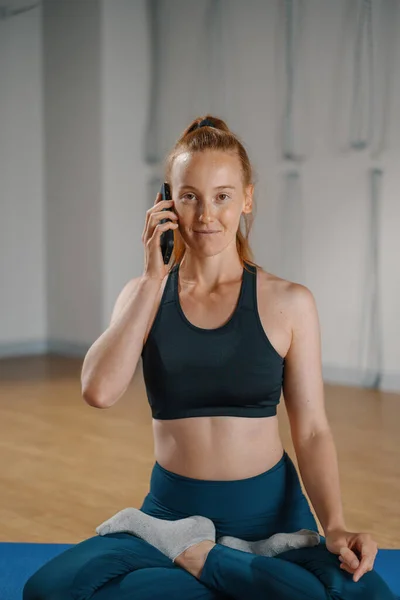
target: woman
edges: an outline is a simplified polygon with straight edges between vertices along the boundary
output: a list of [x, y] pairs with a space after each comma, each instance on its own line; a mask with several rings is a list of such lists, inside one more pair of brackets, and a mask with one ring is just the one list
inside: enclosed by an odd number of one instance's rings
[[[99, 535], [84, 541], [45, 564], [25, 585], [23, 600], [75, 599], [112, 600], [172, 598], [215, 600], [224, 598], [278, 600], [394, 600], [394, 596], [373, 568], [378, 546], [369, 534], [346, 531], [341, 501], [336, 453], [324, 406], [318, 317], [313, 295], [306, 287], [277, 278], [254, 263], [247, 239], [240, 229], [240, 217], [250, 226], [254, 189], [251, 166], [244, 146], [222, 120], [209, 116], [195, 120], [186, 130], [167, 159], [166, 181], [170, 183], [173, 201], [161, 201], [160, 194], [147, 214], [142, 240], [145, 245], [145, 269], [142, 277], [129, 281], [116, 302], [109, 329], [91, 346], [82, 368], [83, 397], [90, 405], [103, 408], [113, 405], [126, 390], [142, 353], [145, 383], [152, 412], [156, 459], [151, 475], [150, 490], [141, 507], [122, 510], [96, 528]], [[280, 440], [276, 410], [283, 390], [301, 476], [325, 533], [321, 537], [293, 464]], [[175, 263], [171, 269], [163, 263], [159, 236], [168, 229], [174, 229]]]

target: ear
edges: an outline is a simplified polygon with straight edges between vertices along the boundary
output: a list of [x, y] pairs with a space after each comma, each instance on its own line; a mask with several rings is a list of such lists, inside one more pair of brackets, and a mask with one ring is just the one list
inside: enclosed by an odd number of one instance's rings
[[246, 214], [250, 213], [252, 212], [253, 202], [254, 184], [250, 184], [246, 187], [245, 192], [245, 200], [243, 206], [242, 212]]

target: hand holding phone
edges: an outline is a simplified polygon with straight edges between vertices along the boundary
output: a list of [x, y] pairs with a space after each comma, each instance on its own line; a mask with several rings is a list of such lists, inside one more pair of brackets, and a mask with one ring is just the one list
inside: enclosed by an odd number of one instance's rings
[[[174, 242], [174, 235], [172, 229], [168, 229], [162, 233], [160, 239], [160, 243], [164, 264], [168, 264], [173, 250]], [[171, 200], [171, 194], [170, 187], [168, 183], [164, 182], [161, 187], [161, 191], [160, 192], [163, 200]], [[161, 219], [160, 224], [168, 223], [168, 219]], [[163, 211], [168, 211], [168, 208], [164, 208]]]
[[171, 196], [169, 185], [165, 182], [161, 187], [161, 191], [157, 195], [154, 206], [149, 209], [146, 214], [146, 220], [144, 230], [142, 236], [142, 241], [145, 246], [145, 264], [144, 275], [162, 281], [169, 271], [168, 265], [173, 249], [173, 230], [178, 227], [178, 218], [173, 209], [173, 203]]

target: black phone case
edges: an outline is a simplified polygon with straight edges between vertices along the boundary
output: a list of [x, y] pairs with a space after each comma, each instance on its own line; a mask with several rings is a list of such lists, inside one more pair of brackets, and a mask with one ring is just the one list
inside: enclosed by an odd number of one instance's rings
[[[160, 243], [164, 264], [168, 264], [173, 251], [174, 243], [174, 234], [172, 229], [167, 229], [169, 230], [163, 232], [160, 237]], [[160, 192], [162, 196], [162, 200], [170, 200], [171, 196], [170, 187], [168, 183], [164, 182], [161, 187]], [[169, 219], [162, 219], [160, 222], [161, 224], [171, 220]], [[171, 210], [171, 208], [166, 208], [162, 210]]]

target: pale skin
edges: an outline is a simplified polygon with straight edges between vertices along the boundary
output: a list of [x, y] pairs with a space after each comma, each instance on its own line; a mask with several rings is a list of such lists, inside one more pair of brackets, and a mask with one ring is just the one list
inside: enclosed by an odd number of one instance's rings
[[[355, 582], [367, 571], [372, 569], [378, 547], [369, 534], [348, 532], [344, 522], [336, 450], [325, 410], [322, 370], [319, 318], [313, 294], [305, 286], [287, 281], [259, 269], [257, 280], [257, 298], [260, 317], [264, 330], [278, 354], [286, 359], [283, 392], [294, 446], [302, 479], [308, 495], [324, 530], [328, 550], [338, 555], [344, 570], [353, 574]], [[242, 276], [242, 269], [236, 247], [236, 236], [241, 214], [252, 212], [254, 185], [243, 187], [239, 158], [234, 154], [215, 150], [193, 154], [185, 153], [177, 156], [171, 174], [171, 190], [180, 233], [187, 248], [179, 272], [179, 300], [186, 318], [196, 326], [206, 329], [218, 328], [229, 319], [236, 305]], [[278, 462], [284, 451], [280, 437], [277, 416], [265, 418], [251, 419], [232, 417], [207, 417], [173, 420], [153, 420], [156, 460], [165, 468], [179, 474], [193, 478], [223, 480], [247, 478], [268, 470]], [[175, 560], [177, 564], [199, 578], [208, 554], [215, 544], [209, 540], [188, 549]], [[194, 232], [207, 229], [219, 232], [212, 235], [200, 235]], [[158, 308], [157, 302], [145, 336], [146, 340]], [[166, 278], [160, 290], [160, 300], [165, 285]]]
[[176, 564], [190, 573], [198, 579], [200, 579], [203, 568], [209, 552], [216, 544], [211, 541], [206, 540], [187, 549], [174, 560]]

